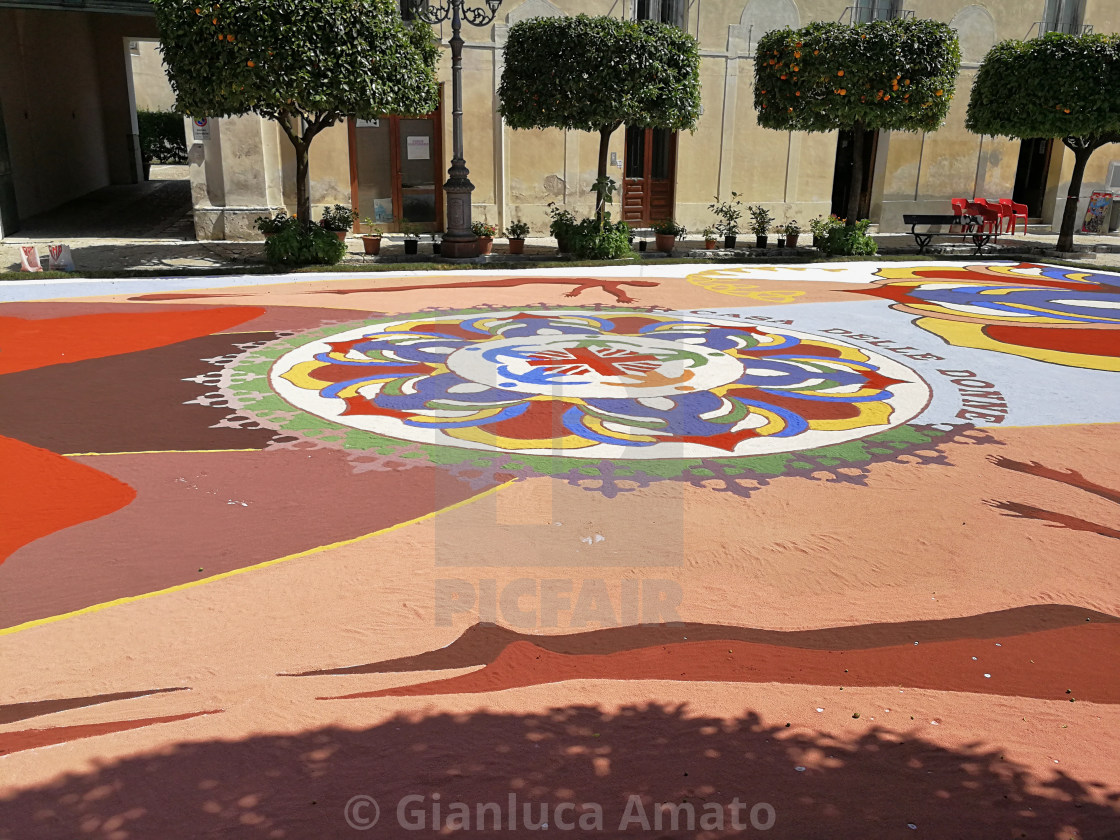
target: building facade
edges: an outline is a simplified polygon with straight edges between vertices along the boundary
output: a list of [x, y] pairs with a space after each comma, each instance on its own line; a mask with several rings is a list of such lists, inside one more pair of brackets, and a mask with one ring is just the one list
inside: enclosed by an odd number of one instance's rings
[[[793, 217], [803, 222], [845, 206], [850, 137], [843, 132], [809, 134], [760, 128], [753, 107], [754, 49], [765, 31], [822, 20], [853, 22], [912, 15], [948, 22], [959, 34], [963, 59], [955, 100], [945, 126], [931, 133], [879, 132], [866, 145], [870, 181], [860, 204], [883, 232], [901, 230], [903, 212], [948, 212], [950, 197], [1014, 198], [1030, 206], [1031, 217], [1059, 225], [1074, 159], [1059, 141], [1013, 140], [973, 135], [963, 127], [969, 92], [982, 56], [997, 40], [1032, 37], [1051, 30], [1113, 32], [1120, 30], [1120, 3], [1107, 0], [750, 0], [504, 0], [493, 26], [466, 27], [463, 67], [465, 156], [474, 187], [472, 217], [503, 227], [517, 218], [529, 222], [535, 234], [546, 234], [550, 202], [584, 216], [592, 212], [598, 135], [560, 130], [514, 130], [504, 124], [497, 110], [504, 44], [511, 24], [530, 17], [585, 14], [657, 19], [680, 26], [696, 36], [701, 47], [702, 115], [693, 133], [621, 128], [610, 138], [611, 173], [620, 186], [613, 211], [640, 227], [670, 215], [696, 232], [713, 222], [707, 205], [736, 191], [746, 203], [765, 204], [780, 223]], [[446, 49], [439, 71], [444, 90], [442, 109], [422, 117], [390, 115], [372, 121], [348, 121], [317, 136], [310, 155], [313, 205], [347, 204], [387, 231], [444, 229], [443, 188], [451, 150], [449, 27], [435, 29]], [[295, 204], [294, 157], [290, 144], [273, 122], [247, 117], [211, 120], [205, 139], [194, 140], [188, 123], [191, 176], [197, 235], [204, 240], [256, 238], [255, 217]], [[1091, 160], [1082, 189], [1082, 201], [1095, 189], [1120, 187], [1120, 146], [1104, 146]]]

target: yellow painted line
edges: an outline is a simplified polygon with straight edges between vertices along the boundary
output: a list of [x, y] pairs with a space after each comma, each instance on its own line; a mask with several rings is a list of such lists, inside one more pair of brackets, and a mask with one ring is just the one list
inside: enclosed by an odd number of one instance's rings
[[419, 523], [468, 505], [485, 497], [494, 494], [516, 482], [514, 479], [443, 508], [371, 533], [267, 561], [217, 574], [209, 577], [134, 596], [128, 596], [90, 606], [66, 613], [34, 620], [10, 627], [0, 629], [0, 636], [11, 634], [58, 621], [100, 611], [110, 607], [127, 604], [148, 598], [180, 591], [272, 566], [291, 560], [309, 556], [323, 551], [351, 545]]
[[86, 457], [108, 455], [160, 454], [201, 454], [231, 452], [258, 452], [264, 450], [259, 448], [249, 448], [247, 449], [192, 450], [153, 450], [141, 451], [107, 452], [63, 453], [63, 457]]

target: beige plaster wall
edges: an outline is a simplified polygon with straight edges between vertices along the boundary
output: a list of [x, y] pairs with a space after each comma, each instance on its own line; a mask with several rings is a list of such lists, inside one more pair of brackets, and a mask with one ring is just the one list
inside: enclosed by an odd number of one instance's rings
[[159, 49], [159, 42], [154, 40], [139, 40], [137, 44], [137, 52], [130, 55], [135, 103], [138, 110], [173, 110], [175, 97], [168, 79]]
[[150, 37], [155, 34], [154, 19], [73, 12], [1, 9], [0, 30], [4, 37], [4, 49], [0, 50], [0, 86], [18, 210], [24, 219], [111, 183], [131, 183], [138, 179], [139, 163], [128, 86], [124, 39], [128, 36]]

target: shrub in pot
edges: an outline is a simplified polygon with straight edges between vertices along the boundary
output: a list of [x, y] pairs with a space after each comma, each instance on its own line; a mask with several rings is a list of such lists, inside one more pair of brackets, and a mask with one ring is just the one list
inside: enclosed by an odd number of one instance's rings
[[325, 207], [320, 222], [321, 227], [336, 234], [337, 238], [342, 242], [345, 238], [347, 233], [353, 228], [357, 215], [353, 209], [340, 204], [336, 204], [329, 207]]
[[582, 259], [617, 259], [625, 257], [631, 253], [630, 236], [631, 231], [629, 225], [623, 221], [613, 223], [609, 212], [605, 212], [602, 221], [594, 217], [584, 219], [575, 224], [569, 232], [570, 244], [573, 254]]
[[714, 227], [707, 227], [703, 232], [705, 249], [710, 250], [714, 249], [718, 243], [717, 232]]
[[756, 247], [761, 248], [767, 247], [768, 241], [767, 235], [773, 223], [773, 218], [767, 209], [760, 205], [750, 205], [748, 210], [751, 217], [751, 221], [749, 226], [751, 231], [756, 237]]
[[361, 236], [364, 250], [367, 255], [378, 255], [380, 251], [381, 241], [383, 231], [374, 224], [373, 220], [367, 217], [363, 221], [363, 226], [367, 229]]
[[492, 252], [493, 239], [497, 232], [496, 226], [482, 222], [474, 222], [471, 229], [473, 234], [478, 237], [479, 245], [479, 255], [490, 255]]
[[283, 265], [317, 265], [338, 263], [346, 253], [346, 245], [332, 232], [319, 225], [300, 223], [294, 218], [291, 223], [267, 239], [265, 243], [265, 254], [268, 262]]
[[401, 227], [404, 238], [404, 253], [407, 255], [416, 255], [418, 251], [419, 234], [416, 227], [412, 223], [404, 222]]
[[280, 232], [290, 225], [295, 223], [294, 217], [288, 216], [285, 210], [280, 210], [275, 216], [269, 217], [257, 217], [255, 220], [255, 228], [264, 235], [266, 239]]
[[730, 201], [720, 202], [717, 195], [715, 202], [707, 208], [717, 217], [717, 222], [712, 228], [718, 233], [724, 236], [724, 248], [732, 248], [736, 246], [737, 235], [740, 229], [739, 224], [742, 214], [742, 203], [737, 192], [732, 191]]
[[505, 234], [509, 243], [509, 253], [512, 255], [520, 255], [524, 253], [524, 249], [525, 239], [530, 231], [529, 225], [520, 220], [514, 220], [506, 229]]
[[557, 241], [558, 250], [562, 253], [567, 253], [571, 251], [571, 244], [570, 239], [576, 225], [576, 217], [570, 211], [561, 209], [553, 202], [548, 202], [550, 221], [549, 232]]
[[677, 223], [672, 219], [665, 219], [654, 223], [652, 227], [655, 234], [657, 249], [671, 255], [675, 246], [675, 242], [688, 232], [685, 227]]
[[790, 219], [785, 225], [786, 238], [788, 247], [796, 247], [798, 242], [798, 238], [801, 232], [801, 227], [796, 219]]

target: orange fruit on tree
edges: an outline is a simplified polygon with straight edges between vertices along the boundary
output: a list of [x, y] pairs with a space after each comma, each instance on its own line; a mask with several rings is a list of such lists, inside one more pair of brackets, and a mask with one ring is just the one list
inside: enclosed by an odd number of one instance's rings
[[845, 73], [845, 71], [843, 70], [839, 70], [837, 74], [839, 77], [843, 77]]
[[841, 96], [846, 95], [846, 89], [841, 88], [839, 92]]
[[248, 61], [247, 62], [247, 66], [251, 68], [255, 66], [255, 62], [251, 60], [250, 60]]

